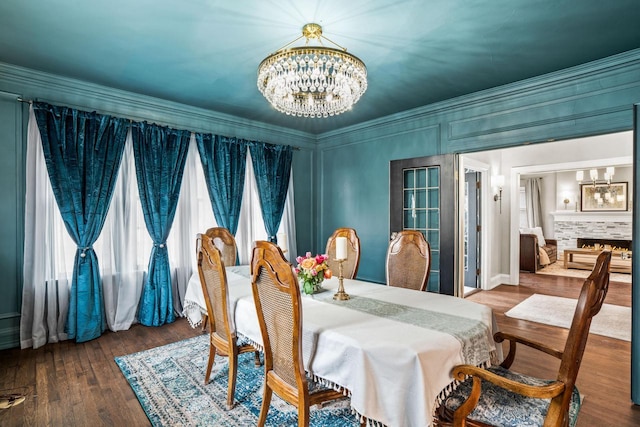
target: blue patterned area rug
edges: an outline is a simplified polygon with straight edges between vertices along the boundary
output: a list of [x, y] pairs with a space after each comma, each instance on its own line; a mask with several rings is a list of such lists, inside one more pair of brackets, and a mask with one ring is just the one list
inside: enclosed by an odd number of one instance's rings
[[[232, 410], [226, 410], [226, 398], [228, 379], [228, 367], [226, 358], [217, 356], [209, 384], [204, 385], [204, 378], [208, 356], [208, 335], [204, 334], [193, 338], [114, 359], [131, 386], [153, 426], [256, 426], [262, 401], [264, 366], [255, 367], [253, 353], [240, 354], [236, 389], [236, 405]], [[311, 426], [359, 426], [356, 415], [349, 408], [349, 399], [345, 398], [322, 406], [313, 406], [311, 412]], [[297, 412], [295, 408], [280, 399], [274, 393], [266, 422], [267, 426], [297, 426]]]

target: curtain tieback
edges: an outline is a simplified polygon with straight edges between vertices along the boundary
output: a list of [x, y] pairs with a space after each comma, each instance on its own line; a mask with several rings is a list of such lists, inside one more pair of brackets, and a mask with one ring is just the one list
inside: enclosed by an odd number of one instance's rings
[[158, 244], [154, 243], [154, 246], [158, 248], [164, 248], [166, 246], [166, 242], [162, 242], [164, 243], [160, 243]]
[[277, 236], [268, 236], [268, 241], [271, 242], [276, 242], [277, 240]]
[[88, 246], [90, 247], [78, 247], [77, 249], [81, 251], [82, 251], [80, 255], [81, 258], [85, 258], [86, 256], [86, 251], [94, 248], [91, 247], [93, 246]]

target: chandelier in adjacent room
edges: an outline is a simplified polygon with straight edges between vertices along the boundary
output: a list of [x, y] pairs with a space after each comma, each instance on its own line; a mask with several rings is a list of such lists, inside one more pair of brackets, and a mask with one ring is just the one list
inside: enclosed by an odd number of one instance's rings
[[[347, 111], [358, 101], [367, 88], [367, 72], [365, 64], [358, 58], [350, 54], [342, 47], [322, 35], [322, 27], [316, 23], [305, 24], [302, 30], [302, 36], [265, 58], [258, 67], [257, 87], [266, 99], [280, 112], [299, 117], [330, 117]], [[340, 49], [321, 46], [308, 46], [309, 39], [317, 39], [321, 45], [323, 38]], [[306, 38], [307, 46], [287, 48], [303, 37]]]

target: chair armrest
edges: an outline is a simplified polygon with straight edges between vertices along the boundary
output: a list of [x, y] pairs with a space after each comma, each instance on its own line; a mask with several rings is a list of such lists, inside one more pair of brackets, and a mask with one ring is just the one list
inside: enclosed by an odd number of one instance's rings
[[472, 376], [474, 382], [471, 394], [473, 397], [477, 382], [478, 388], [478, 397], [480, 392], [480, 380], [486, 380], [500, 387], [524, 396], [536, 398], [552, 398], [561, 394], [565, 388], [565, 384], [559, 381], [555, 381], [549, 384], [542, 386], [535, 386], [522, 383], [503, 377], [485, 369], [470, 365], [458, 365], [452, 369], [452, 374], [457, 380], [464, 381], [467, 376]]
[[537, 271], [539, 262], [539, 249], [538, 240], [535, 234], [520, 234], [520, 270], [531, 272], [535, 273]]
[[471, 391], [467, 399], [452, 413], [453, 427], [461, 427], [467, 425], [467, 416], [474, 410], [479, 400], [482, 388], [481, 384], [483, 380], [489, 381], [497, 386], [518, 394], [530, 397], [539, 398], [553, 398], [560, 395], [565, 389], [565, 384], [558, 381], [542, 386], [534, 386], [522, 383], [502, 377], [485, 369], [470, 365], [458, 365], [452, 369], [452, 374], [458, 381], [463, 381], [470, 375], [473, 382]]
[[557, 248], [557, 239], [553, 239], [547, 238], [545, 236], [545, 242], [547, 246], [556, 246]]
[[548, 354], [562, 360], [563, 352], [552, 348], [544, 344], [519, 336], [502, 332], [498, 332], [494, 335], [494, 339], [497, 343], [501, 343], [507, 339], [509, 342], [509, 352], [501, 364], [501, 366], [508, 369], [515, 359], [516, 351], [516, 344], [519, 343]]

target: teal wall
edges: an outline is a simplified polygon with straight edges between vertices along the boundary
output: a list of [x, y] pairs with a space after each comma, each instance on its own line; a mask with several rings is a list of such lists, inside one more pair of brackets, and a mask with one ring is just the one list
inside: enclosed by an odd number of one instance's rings
[[440, 153], [438, 125], [422, 124], [410, 130], [397, 128], [390, 133], [380, 132], [355, 131], [350, 135], [354, 140], [341, 139], [339, 144], [324, 144], [320, 150], [319, 159], [320, 182], [318, 214], [319, 221], [318, 234], [320, 245], [319, 250], [337, 227], [352, 227], [356, 230], [360, 239], [361, 251], [361, 261], [357, 276], [362, 279], [381, 283], [385, 281], [385, 260], [389, 237], [389, 161], [399, 159], [432, 155]]
[[[628, 53], [567, 70], [409, 111], [360, 125], [316, 136], [125, 92], [0, 63], [0, 146], [3, 154], [0, 165], [1, 198], [0, 235], [4, 240], [0, 251], [3, 280], [0, 285], [0, 348], [17, 347], [19, 335], [17, 312], [20, 306], [24, 217], [24, 160], [28, 106], [14, 101], [18, 96], [172, 126], [177, 128], [207, 132], [296, 146], [293, 164], [298, 252], [323, 252], [327, 238], [336, 227], [349, 226], [357, 228], [363, 252], [358, 277], [379, 282], [384, 282], [384, 263], [389, 231], [389, 160], [448, 153], [473, 151], [627, 130], [632, 128], [632, 105], [640, 100], [640, 49]], [[501, 266], [508, 265], [508, 248], [495, 248]]]
[[0, 281], [0, 348], [6, 348], [10, 344], [15, 345], [17, 341], [17, 332], [19, 328], [21, 305], [21, 292], [23, 232], [24, 216], [23, 212], [24, 202], [24, 154], [22, 118], [22, 112], [20, 108], [16, 108], [15, 94], [0, 91], [0, 183], [0, 232], [0, 269], [2, 279]]
[[[632, 105], [640, 100], [640, 49], [559, 72], [427, 106], [357, 126], [320, 135], [318, 139], [318, 173], [320, 201], [316, 239], [321, 243], [337, 226], [350, 226], [356, 229], [361, 238], [361, 262], [357, 277], [383, 283], [386, 251], [389, 234], [389, 161], [426, 155], [470, 152], [628, 130], [632, 129]], [[499, 269], [490, 275], [509, 274], [509, 242], [505, 234], [505, 241], [491, 248], [491, 256], [500, 257]], [[506, 217], [497, 227], [508, 227]]]

